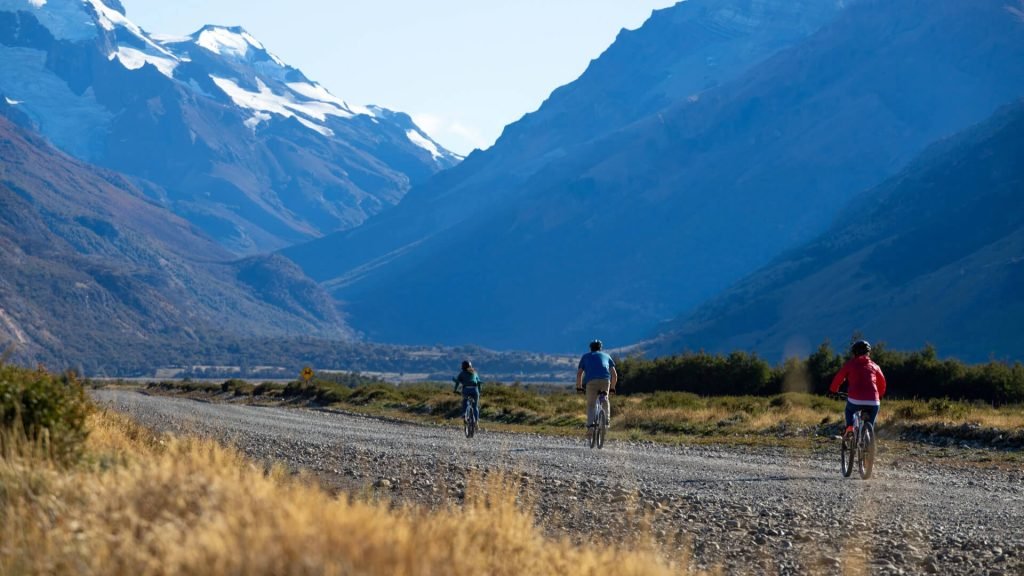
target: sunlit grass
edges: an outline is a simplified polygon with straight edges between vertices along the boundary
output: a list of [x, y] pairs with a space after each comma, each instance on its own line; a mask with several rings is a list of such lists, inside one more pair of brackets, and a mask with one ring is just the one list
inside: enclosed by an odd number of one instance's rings
[[279, 468], [265, 469], [234, 450], [204, 439], [157, 437], [124, 416], [102, 413], [91, 417], [84, 462], [67, 468], [27, 453], [0, 459], [0, 574], [498, 574], [654, 574], [673, 574], [686, 571], [667, 562], [651, 545], [624, 549], [611, 546], [579, 547], [543, 536], [530, 512], [516, 503], [517, 487], [497, 475], [483, 479], [464, 507], [431, 512], [333, 496], [301, 477], [292, 477]]

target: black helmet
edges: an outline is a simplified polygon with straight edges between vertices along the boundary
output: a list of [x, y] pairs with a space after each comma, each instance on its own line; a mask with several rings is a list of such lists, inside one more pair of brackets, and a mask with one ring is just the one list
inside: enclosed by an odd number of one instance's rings
[[467, 370], [473, 367], [469, 360], [463, 360], [461, 366], [462, 370]]
[[598, 339], [596, 339], [591, 342], [589, 346], [591, 351], [598, 351], [602, 349], [603, 345], [602, 341]]
[[864, 340], [860, 340], [851, 345], [851, 352], [853, 356], [862, 356], [870, 353], [871, 349], [870, 343]]

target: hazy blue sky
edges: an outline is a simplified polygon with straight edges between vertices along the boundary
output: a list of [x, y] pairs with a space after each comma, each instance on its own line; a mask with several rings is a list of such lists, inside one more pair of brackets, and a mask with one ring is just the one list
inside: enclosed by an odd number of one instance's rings
[[189, 34], [205, 24], [242, 25], [273, 52], [339, 97], [358, 104], [375, 104], [407, 112], [439, 142], [460, 154], [491, 145], [505, 125], [536, 109], [554, 88], [576, 79], [589, 63], [610, 45], [620, 29], [640, 27], [654, 9], [673, 5], [676, 0], [380, 0], [355, 2], [344, 0], [122, 0], [130, 19], [152, 33]]

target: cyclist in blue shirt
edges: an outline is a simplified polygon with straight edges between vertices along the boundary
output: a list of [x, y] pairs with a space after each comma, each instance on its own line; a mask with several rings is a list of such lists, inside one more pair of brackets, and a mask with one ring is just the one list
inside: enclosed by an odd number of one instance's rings
[[594, 425], [595, 414], [600, 392], [606, 392], [603, 401], [603, 407], [610, 423], [611, 417], [607, 393], [615, 393], [618, 377], [613, 359], [602, 350], [603, 345], [600, 340], [595, 340], [590, 343], [590, 352], [582, 356], [579, 363], [576, 381], [576, 388], [578, 392], [586, 392], [587, 402], [587, 416], [588, 428]]
[[462, 409], [464, 415], [470, 397], [475, 398], [474, 411], [474, 416], [479, 422], [479, 415], [480, 393], [481, 381], [478, 374], [469, 360], [463, 360], [461, 367], [461, 371], [458, 376], [454, 377], [455, 386], [454, 390], [457, 394], [461, 385], [463, 398]]

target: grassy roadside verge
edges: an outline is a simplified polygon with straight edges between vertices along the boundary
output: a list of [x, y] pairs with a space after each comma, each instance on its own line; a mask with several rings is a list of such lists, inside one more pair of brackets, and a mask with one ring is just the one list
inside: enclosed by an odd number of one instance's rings
[[[832, 435], [839, 433], [844, 403], [823, 396], [790, 392], [773, 396], [737, 396], [703, 397], [679, 391], [612, 397], [613, 438], [670, 443], [704, 443], [801, 447], [827, 446]], [[217, 384], [167, 382], [150, 384], [147, 389], [159, 393], [190, 394], [231, 401], [258, 402], [335, 408], [371, 415], [457, 426], [462, 400], [445, 384], [392, 385], [375, 381], [338, 383], [318, 381], [308, 384], [252, 384], [236, 379]], [[989, 405], [936, 399], [927, 401], [897, 400], [885, 403], [878, 422], [880, 434], [885, 438], [942, 447], [986, 448], [1014, 456], [1024, 447], [1024, 408], [1018, 406], [993, 407]], [[538, 386], [506, 386], [494, 384], [484, 386], [480, 415], [484, 426], [491, 429], [564, 435], [581, 434], [585, 419], [585, 399], [564, 389]]]
[[371, 495], [367, 498], [335, 497], [320, 489], [311, 477], [289, 475], [281, 468], [260, 466], [234, 450], [208, 440], [156, 435], [124, 415], [89, 409], [75, 458], [56, 458], [43, 444], [12, 426], [0, 426], [3, 448], [0, 454], [0, 574], [108, 574], [112, 575], [203, 574], [423, 574], [568, 575], [599, 574], [614, 566], [617, 573], [629, 575], [687, 574], [686, 558], [670, 563], [647, 536], [611, 545], [581, 547], [543, 535], [518, 487], [499, 475], [478, 477], [481, 488], [462, 506], [433, 511], [396, 507]]

